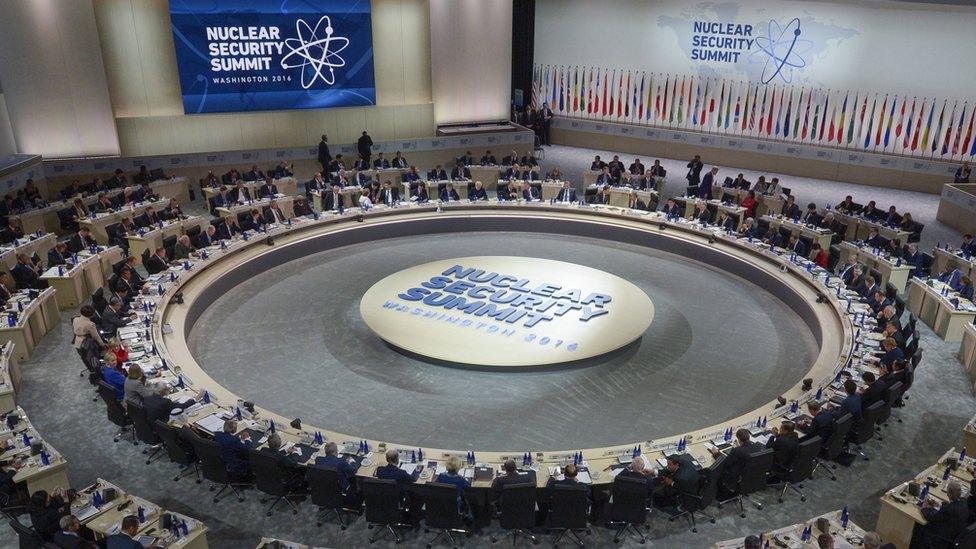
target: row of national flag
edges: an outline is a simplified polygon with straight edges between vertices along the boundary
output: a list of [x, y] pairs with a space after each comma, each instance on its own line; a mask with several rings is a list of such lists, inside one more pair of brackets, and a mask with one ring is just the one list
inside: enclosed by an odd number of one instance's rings
[[725, 79], [579, 66], [536, 65], [534, 69], [531, 103], [535, 109], [546, 103], [558, 114], [571, 117], [766, 138], [863, 150], [929, 157], [963, 158], [976, 155], [976, 140], [973, 135], [976, 118], [976, 103], [943, 98], [914, 97], [849, 90], [836, 90], [797, 86], [766, 85]]

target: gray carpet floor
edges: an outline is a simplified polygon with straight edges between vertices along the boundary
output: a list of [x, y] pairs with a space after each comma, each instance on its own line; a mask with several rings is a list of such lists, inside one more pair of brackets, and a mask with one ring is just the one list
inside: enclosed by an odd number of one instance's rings
[[[370, 532], [360, 519], [344, 532], [332, 525], [314, 526], [314, 508], [305, 502], [297, 518], [283, 511], [267, 519], [255, 493], [249, 492], [243, 504], [227, 498], [214, 506], [205, 487], [188, 481], [172, 482], [175, 467], [161, 460], [145, 466], [140, 448], [124, 443], [112, 444], [114, 429], [105, 417], [103, 404], [91, 400], [92, 392], [84, 379], [78, 376], [80, 362], [68, 343], [72, 311], [65, 311], [61, 329], [46, 336], [31, 359], [22, 364], [23, 380], [17, 400], [46, 439], [67, 457], [71, 484], [82, 487], [100, 476], [161, 505], [203, 520], [210, 529], [210, 547], [234, 549], [254, 547], [262, 536], [272, 536], [327, 547], [364, 547]], [[848, 505], [854, 521], [869, 529], [874, 527], [879, 511], [878, 497], [889, 488], [913, 476], [918, 471], [932, 464], [947, 448], [960, 444], [962, 427], [974, 415], [974, 403], [966, 374], [956, 358], [958, 343], [945, 343], [920, 323], [924, 356], [907, 407], [896, 412], [902, 423], [891, 422], [883, 441], [871, 441], [866, 451], [871, 461], [858, 460], [852, 467], [837, 469], [837, 482], [822, 474], [805, 485], [806, 503], [794, 497], [779, 505], [772, 491], [761, 493], [758, 499], [766, 504], [762, 510], [751, 509], [744, 520], [729, 509], [718, 511], [717, 524], [701, 524], [697, 535], [690, 533], [682, 522], [671, 523], [656, 515], [650, 522], [651, 547], [707, 547], [717, 541], [794, 523]], [[824, 181], [803, 182], [784, 179], [805, 200], [838, 201], [850, 190], [856, 197], [873, 196], [883, 203], [910, 204], [913, 215], [926, 224], [923, 242], [958, 240], [958, 234], [933, 222], [938, 197]], [[544, 163], [558, 162], [565, 173], [579, 173], [589, 162], [594, 151], [552, 146]], [[603, 528], [594, 528], [588, 546], [612, 546], [611, 535]], [[0, 528], [0, 548], [17, 546], [10, 528]], [[424, 534], [408, 533], [405, 546], [423, 547]], [[487, 535], [470, 540], [468, 546], [477, 547], [490, 545]], [[669, 170], [679, 170], [684, 162], [667, 161]], [[674, 194], [681, 181], [668, 186]], [[637, 547], [632, 539], [620, 546]], [[393, 546], [380, 541], [376, 546]]]
[[[819, 350], [806, 325], [789, 308], [755, 284], [672, 254], [574, 236], [503, 233], [461, 233], [393, 239], [320, 253], [262, 272], [220, 298], [196, 322], [189, 349], [213, 378], [248, 400], [260, 402], [285, 415], [343, 432], [416, 446], [522, 452], [543, 449], [572, 449], [630, 443], [693, 430], [735, 417], [768, 402], [803, 377]], [[546, 372], [484, 372], [430, 364], [391, 350], [360, 320], [359, 299], [376, 281], [417, 263], [470, 255], [472, 249], [483, 255], [516, 255], [561, 260], [611, 272], [636, 284], [654, 301], [655, 318], [639, 343], [609, 357]], [[377, 403], [363, 414], [362, 399]], [[254, 347], [255, 334], [262, 334], [260, 346]], [[266, 373], [254, 376], [256, 366]]]

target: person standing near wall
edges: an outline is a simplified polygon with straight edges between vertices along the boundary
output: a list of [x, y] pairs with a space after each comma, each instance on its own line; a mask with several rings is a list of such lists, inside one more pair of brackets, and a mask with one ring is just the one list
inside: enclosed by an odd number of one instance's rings
[[329, 173], [329, 166], [332, 160], [332, 158], [327, 141], [327, 134], [322, 134], [320, 142], [318, 146], [318, 161], [321, 166], [321, 170], [323, 174]]
[[370, 165], [371, 149], [373, 142], [367, 131], [363, 131], [361, 136], [358, 140], [357, 144], [358, 152], [364, 160], [367, 166]]

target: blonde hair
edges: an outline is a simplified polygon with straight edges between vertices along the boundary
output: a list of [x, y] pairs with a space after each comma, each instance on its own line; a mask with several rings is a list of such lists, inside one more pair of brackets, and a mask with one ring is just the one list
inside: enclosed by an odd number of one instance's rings
[[452, 474], [457, 474], [461, 466], [461, 459], [457, 456], [452, 455], [448, 458], [446, 462], [445, 467], [448, 472]]

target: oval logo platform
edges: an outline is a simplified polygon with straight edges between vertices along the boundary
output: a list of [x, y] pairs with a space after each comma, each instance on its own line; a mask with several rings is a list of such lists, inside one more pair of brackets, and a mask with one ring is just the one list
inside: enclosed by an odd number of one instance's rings
[[403, 270], [380, 280], [365, 293], [360, 304], [362, 319], [382, 340], [409, 353], [449, 363], [498, 368], [526, 368], [577, 361], [606, 354], [633, 342], [642, 336], [653, 320], [654, 308], [651, 299], [635, 285], [613, 274], [576, 264], [538, 258], [506, 256], [480, 256], [434, 261]]

